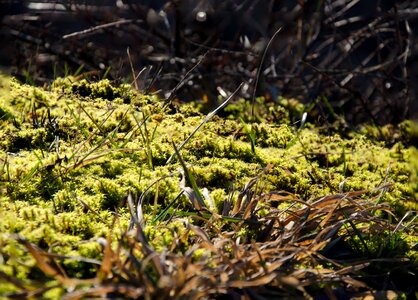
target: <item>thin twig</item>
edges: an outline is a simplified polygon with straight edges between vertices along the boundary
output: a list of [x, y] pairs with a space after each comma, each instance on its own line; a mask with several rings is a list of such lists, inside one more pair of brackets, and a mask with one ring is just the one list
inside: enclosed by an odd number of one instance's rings
[[64, 35], [62, 38], [62, 39], [66, 39], [74, 37], [78, 37], [82, 36], [87, 35], [94, 32], [102, 29], [129, 23], [133, 22], [135, 20], [130, 20], [122, 19], [114, 22], [103, 24], [89, 28], [88, 29]]

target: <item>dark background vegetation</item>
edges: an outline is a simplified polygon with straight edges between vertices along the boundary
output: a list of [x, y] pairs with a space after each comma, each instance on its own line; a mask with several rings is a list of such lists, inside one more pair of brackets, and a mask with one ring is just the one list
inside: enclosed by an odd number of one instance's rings
[[[316, 117], [330, 122], [343, 116], [350, 125], [368, 121], [376, 124], [397, 123], [405, 119], [418, 117], [418, 1], [368, 0], [301, 0], [297, 1], [261, 0], [174, 0], [170, 1], [148, 0], [139, 1], [125, 0], [78, 0], [74, 1], [1, 1], [0, 62], [3, 69], [22, 80], [37, 84], [51, 81], [54, 77], [77, 73], [81, 70], [99, 78], [104, 76], [117, 81], [133, 81], [132, 68], [136, 72], [139, 89], [147, 91], [161, 91], [163, 97], [175, 96], [184, 101], [208, 99], [209, 106], [216, 106], [220, 89], [231, 92], [243, 81], [242, 97], [251, 98], [262, 56], [270, 39], [257, 87], [257, 95], [264, 95], [276, 102], [277, 96], [294, 97], [315, 106]], [[280, 32], [271, 40], [280, 27]]]

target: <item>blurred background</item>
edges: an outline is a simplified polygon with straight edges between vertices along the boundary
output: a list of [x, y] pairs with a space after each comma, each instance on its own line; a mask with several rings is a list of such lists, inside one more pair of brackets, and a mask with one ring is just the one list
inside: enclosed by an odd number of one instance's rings
[[210, 107], [215, 106], [224, 92], [231, 92], [243, 81], [241, 96], [251, 99], [255, 88], [256, 96], [264, 96], [270, 101], [277, 101], [278, 97], [296, 98], [314, 108], [318, 117], [329, 122], [341, 117], [353, 125], [365, 122], [381, 125], [418, 117], [418, 1], [370, 0], [246, 0], [174, 0], [170, 1], [146, 0], [5, 1], [0, 0], [0, 70], [31, 84], [46, 84], [59, 76], [83, 74], [92, 80], [106, 77], [117, 82], [136, 82], [138, 89], [147, 92], [158, 92], [163, 97], [175, 97], [184, 101], [203, 101]]

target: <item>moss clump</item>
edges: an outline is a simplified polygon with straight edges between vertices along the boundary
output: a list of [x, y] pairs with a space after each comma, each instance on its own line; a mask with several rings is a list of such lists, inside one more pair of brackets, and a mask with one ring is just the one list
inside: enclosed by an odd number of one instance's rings
[[0, 108], [0, 121], [10, 121], [14, 119], [14, 116], [7, 110], [1, 107]]
[[[10, 234], [18, 234], [46, 250], [51, 249], [58, 254], [99, 258], [102, 254], [96, 240], [108, 236], [110, 231], [121, 232], [128, 229], [131, 220], [128, 195], [133, 195], [134, 206], [141, 205], [145, 234], [153, 248], [159, 251], [171, 248], [181, 252], [188, 251], [193, 236], [185, 224], [198, 222], [186, 218], [193, 211], [190, 200], [183, 193], [181, 166], [176, 155], [169, 164], [167, 159], [174, 154], [173, 143], [178, 147], [200, 123], [203, 117], [192, 104], [170, 110], [154, 96], [141, 95], [124, 86], [114, 87], [106, 80], [95, 83], [68, 78], [56, 80], [51, 87], [43, 89], [21, 84], [11, 79], [11, 91], [3, 92], [0, 103], [2, 129], [0, 133], [0, 213], [2, 220], [0, 227], [0, 253], [5, 257], [1, 271], [20, 278], [30, 278], [33, 264], [24, 269], [17, 266], [15, 256], [29, 260], [29, 255], [10, 239]], [[287, 191], [305, 200], [311, 200], [329, 194], [363, 190], [372, 191], [376, 203], [388, 202], [401, 217], [406, 211], [418, 209], [416, 199], [418, 188], [416, 182], [418, 166], [412, 164], [417, 151], [399, 142], [390, 145], [370, 139], [358, 132], [344, 138], [338, 134], [325, 135], [312, 126], [303, 129], [295, 128], [290, 124], [302, 115], [303, 106], [293, 100], [280, 99], [277, 103], [256, 99], [257, 123], [249, 123], [251, 105], [242, 100], [226, 107], [221, 117], [215, 117], [206, 123], [179, 152], [200, 189], [207, 188], [209, 197], [204, 198], [206, 205], [220, 216], [227, 202], [232, 206], [236, 203], [240, 190], [267, 166], [272, 167], [258, 179], [259, 188], [265, 193], [276, 191]], [[63, 264], [67, 272], [81, 278], [92, 276], [96, 269], [81, 262], [66, 259]], [[243, 226], [239, 232], [251, 240], [251, 226]], [[269, 215], [268, 209], [259, 207], [260, 216]], [[174, 248], [173, 243], [180, 238], [182, 245]], [[178, 221], [165, 224], [171, 217]]]
[[109, 80], [105, 79], [98, 82], [90, 82], [85, 79], [80, 80], [76, 80], [73, 78], [69, 77], [64, 79], [57, 79], [52, 86], [56, 90], [61, 89], [67, 93], [72, 93], [86, 98], [95, 99], [99, 98], [109, 100], [122, 99], [122, 101], [126, 103], [130, 103], [134, 95], [129, 85], [120, 85], [118, 88], [112, 85]]
[[271, 124], [288, 124], [297, 120], [300, 120], [305, 109], [304, 105], [299, 102], [295, 99], [290, 99], [280, 98], [276, 101], [269, 100], [261, 97], [255, 99], [254, 103], [244, 99], [240, 99], [240, 100], [227, 106], [220, 115], [228, 119], [234, 120], [241, 119], [247, 122], [255, 119], [260, 122], [267, 122]]
[[383, 142], [389, 146], [393, 145], [399, 142], [404, 144], [416, 147], [418, 146], [418, 125], [417, 121], [409, 120], [405, 120], [396, 126], [390, 124], [380, 127], [368, 124], [361, 126], [361, 132], [374, 140], [378, 140]]
[[409, 120], [407, 120], [399, 124], [399, 128], [401, 137], [406, 143], [416, 146], [418, 146], [418, 123], [415, 121]]

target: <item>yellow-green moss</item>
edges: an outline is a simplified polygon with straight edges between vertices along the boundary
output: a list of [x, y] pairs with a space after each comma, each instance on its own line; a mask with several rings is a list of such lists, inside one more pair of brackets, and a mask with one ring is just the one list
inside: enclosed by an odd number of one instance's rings
[[152, 247], [160, 253], [163, 249], [170, 249], [176, 247], [185, 251], [189, 248], [187, 237], [192, 235], [189, 230], [186, 229], [186, 226], [183, 220], [176, 220], [166, 225], [164, 224], [151, 224], [145, 227], [144, 231]]
[[[125, 230], [131, 220], [126, 196], [132, 192], [136, 201], [143, 192], [142, 205], [145, 222], [145, 232], [152, 246], [159, 250], [171, 247], [175, 237], [185, 234], [182, 247], [186, 250], [190, 245], [183, 220], [166, 223], [156, 221], [157, 215], [171, 204], [168, 215], [190, 208], [188, 197], [182, 196], [172, 204], [181, 191], [179, 165], [176, 157], [167, 165], [167, 160], [174, 152], [173, 143], [178, 147], [200, 123], [203, 117], [193, 105], [185, 105], [171, 111], [154, 96], [140, 95], [127, 86], [114, 87], [108, 80], [92, 83], [70, 77], [56, 80], [51, 87], [43, 89], [21, 84], [14, 80], [9, 84], [0, 84], [0, 177], [1, 181], [0, 214], [0, 245], [9, 256], [25, 257], [24, 250], [9, 239], [9, 234], [19, 234], [44, 249], [51, 249], [60, 254], [97, 258], [101, 256], [100, 248], [94, 239], [108, 236], [114, 217], [118, 216], [116, 232]], [[248, 181], [260, 173], [267, 165], [272, 164], [271, 170], [261, 178], [259, 185], [263, 192], [284, 191], [293, 193], [305, 200], [316, 198], [327, 194], [376, 188], [387, 184], [387, 189], [376, 201], [390, 203], [401, 217], [407, 210], [417, 210], [418, 179], [417, 151], [394, 141], [389, 145], [366, 138], [362, 133], [353, 133], [349, 139], [336, 134], [326, 135], [311, 126], [300, 129], [290, 125], [303, 114], [303, 106], [294, 100], [266, 101], [260, 98], [256, 100], [256, 123], [243, 124], [250, 121], [251, 103], [242, 100], [228, 106], [220, 114], [226, 118], [215, 117], [205, 124], [179, 152], [202, 189], [207, 187], [217, 213], [222, 212], [224, 202], [234, 190], [233, 200]], [[92, 276], [95, 268], [73, 260], [65, 260], [64, 266], [68, 272], [79, 277]], [[2, 269], [21, 278], [29, 277], [31, 266], [22, 269], [11, 259], [4, 261]], [[240, 234], [249, 234], [245, 227]]]

